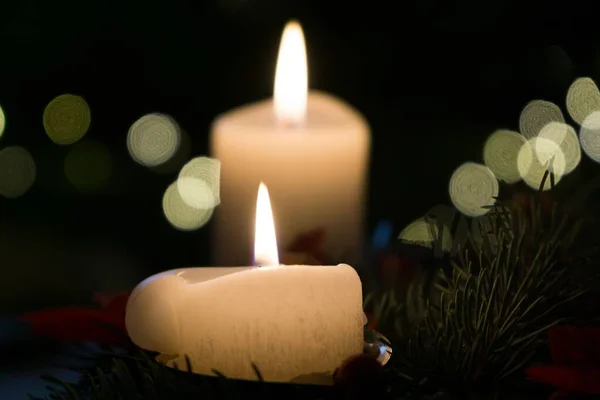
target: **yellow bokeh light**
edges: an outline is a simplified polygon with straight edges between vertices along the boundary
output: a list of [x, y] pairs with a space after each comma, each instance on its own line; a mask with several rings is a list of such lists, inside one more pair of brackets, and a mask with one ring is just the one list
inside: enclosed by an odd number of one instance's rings
[[173, 157], [179, 148], [181, 141], [181, 134], [179, 126], [174, 119], [167, 115], [155, 113], [145, 115], [137, 120], [130, 128], [127, 135], [127, 148], [132, 158], [138, 163], [147, 167], [156, 167], [165, 163]]
[[[419, 218], [411, 223], [402, 230], [398, 238], [405, 243], [416, 244], [424, 247], [433, 248], [434, 242], [439, 241], [439, 227], [436, 219]], [[443, 223], [443, 233], [441, 239], [442, 251], [450, 251], [452, 248], [452, 236], [448, 227]]]
[[483, 153], [484, 164], [491, 170], [498, 180], [501, 180], [510, 184], [515, 183], [521, 180], [521, 176], [518, 169], [517, 164], [518, 153], [527, 140], [519, 133], [507, 130], [498, 130], [491, 134], [485, 143]]
[[81, 139], [87, 132], [91, 123], [91, 113], [88, 104], [82, 97], [70, 94], [63, 94], [52, 100], [46, 107], [43, 114], [43, 123], [46, 133], [53, 142], [60, 145], [69, 145], [74, 143]]
[[220, 202], [220, 161], [218, 160], [206, 157], [196, 157], [184, 165], [179, 174], [177, 181], [179, 193], [183, 201], [190, 207], [201, 209], [207, 209], [216, 207]]
[[1, 106], [0, 107], [0, 136], [1, 138], [3, 134], [5, 129], [6, 123], [6, 119], [5, 114]]
[[180, 230], [189, 231], [198, 229], [205, 225], [210, 219], [213, 213], [214, 209], [200, 209], [191, 207], [186, 204], [180, 196], [177, 183], [173, 182], [166, 190], [163, 196], [162, 206], [165, 217], [172, 226]]
[[70, 150], [64, 162], [64, 171], [67, 178], [72, 185], [79, 190], [84, 191], [92, 191], [97, 190], [105, 186], [109, 180], [113, 169], [112, 159], [108, 148], [101, 143], [89, 140], [78, 143]]
[[600, 111], [595, 111], [586, 118], [582, 124], [580, 131], [580, 142], [583, 152], [591, 159], [596, 162], [600, 162]]
[[566, 175], [572, 172], [579, 164], [581, 160], [581, 149], [578, 136], [574, 128], [564, 123], [553, 122], [545, 126], [541, 131], [538, 137], [549, 140], [558, 145], [563, 155], [565, 162], [564, 172], [561, 174]]
[[561, 110], [556, 104], [543, 100], [533, 100], [526, 105], [520, 114], [519, 125], [520, 132], [525, 138], [529, 139], [537, 136], [544, 126], [552, 122], [564, 122], [565, 120]]
[[465, 215], [472, 217], [480, 216], [485, 214], [490, 210], [485, 206], [490, 206], [494, 204], [499, 192], [499, 184], [494, 174], [487, 166], [470, 162], [466, 162], [455, 170], [450, 180], [449, 187], [450, 198], [456, 209]]
[[36, 166], [33, 158], [29, 152], [24, 148], [19, 146], [11, 146], [0, 150], [0, 195], [9, 198], [16, 198], [25, 194], [32, 186], [36, 177]]
[[566, 98], [566, 106], [570, 115], [578, 124], [582, 125], [586, 118], [595, 111], [600, 111], [600, 91], [594, 81], [588, 77], [583, 77], [575, 80], [571, 85], [568, 90]]
[[[560, 147], [554, 141], [540, 137], [536, 137], [528, 140], [526, 144], [522, 147], [519, 153], [517, 162], [519, 170], [523, 180], [527, 185], [536, 190], [540, 188], [544, 174], [548, 171], [554, 173], [554, 183], [557, 184], [564, 174], [566, 164], [564, 155]], [[550, 176], [545, 182], [542, 190], [548, 190], [552, 188]]]

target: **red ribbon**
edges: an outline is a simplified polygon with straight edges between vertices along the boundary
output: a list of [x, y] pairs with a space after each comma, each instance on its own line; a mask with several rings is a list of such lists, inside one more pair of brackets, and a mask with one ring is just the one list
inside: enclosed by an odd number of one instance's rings
[[29, 312], [20, 316], [21, 320], [29, 324], [35, 334], [60, 341], [73, 343], [82, 342], [94, 342], [117, 345], [124, 345], [129, 344], [125, 326], [125, 310], [129, 293], [115, 294], [96, 294], [95, 299], [103, 308], [70, 307]]
[[570, 392], [575, 392], [596, 395], [600, 395], [600, 328], [595, 328], [564, 326], [557, 326], [549, 329], [549, 343], [553, 361], [556, 365], [538, 366], [530, 367], [526, 372], [531, 379], [556, 387], [560, 391], [555, 394], [554, 398], [564, 398]]

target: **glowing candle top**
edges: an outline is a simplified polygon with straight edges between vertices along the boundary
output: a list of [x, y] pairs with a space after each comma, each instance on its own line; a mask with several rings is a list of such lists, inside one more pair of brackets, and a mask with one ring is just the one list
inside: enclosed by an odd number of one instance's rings
[[276, 234], [274, 220], [268, 190], [265, 184], [261, 182], [259, 186], [256, 207], [255, 232], [254, 253], [255, 265], [262, 266], [275, 266], [279, 265], [279, 261]]
[[276, 69], [274, 87], [274, 111], [277, 122], [287, 125], [304, 125], [306, 117], [308, 86], [307, 56], [304, 35], [300, 24], [296, 21], [290, 21], [285, 27], [280, 44]]

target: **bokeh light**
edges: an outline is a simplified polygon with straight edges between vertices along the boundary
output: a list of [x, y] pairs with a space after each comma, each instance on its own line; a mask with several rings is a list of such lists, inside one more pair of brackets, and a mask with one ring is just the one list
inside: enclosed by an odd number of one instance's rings
[[106, 185], [110, 178], [113, 168], [112, 158], [107, 147], [98, 141], [87, 140], [76, 144], [71, 148], [64, 161], [64, 171], [67, 178], [72, 185], [77, 189], [83, 191], [92, 191], [100, 189]]
[[63, 94], [53, 99], [46, 107], [43, 114], [43, 123], [46, 133], [53, 142], [60, 145], [69, 145], [74, 143], [81, 139], [87, 132], [91, 123], [91, 113], [88, 104], [82, 97], [70, 94]]
[[159, 165], [154, 167], [150, 167], [155, 173], [166, 175], [170, 175], [179, 171], [186, 162], [190, 159], [191, 150], [191, 145], [192, 145], [190, 136], [185, 130], [180, 128], [180, 143], [178, 148], [173, 156], [167, 161]]
[[198, 229], [205, 225], [210, 219], [215, 208], [205, 209], [199, 209], [188, 206], [180, 196], [177, 182], [173, 182], [166, 190], [163, 197], [162, 204], [164, 214], [169, 223], [174, 227], [180, 230], [188, 231]]
[[525, 144], [526, 140], [523, 135], [517, 132], [506, 130], [498, 130], [491, 134], [485, 143], [483, 153], [484, 164], [492, 171], [496, 178], [510, 184], [515, 183], [522, 179], [517, 166], [517, 160], [520, 149]]
[[449, 187], [450, 198], [456, 209], [465, 215], [472, 217], [480, 216], [485, 214], [490, 210], [485, 206], [492, 206], [499, 192], [499, 184], [493, 172], [485, 165], [469, 162], [463, 164], [454, 171], [450, 180]]
[[450, 205], [442, 204], [437, 204], [429, 209], [425, 215], [429, 218], [433, 218], [440, 223], [440, 222], [450, 226], [452, 225], [456, 214], [456, 209]]
[[596, 162], [600, 162], [600, 111], [595, 111], [588, 116], [581, 125], [580, 134], [580, 142], [583, 152], [591, 159]]
[[580, 125], [582, 125], [586, 118], [595, 111], [600, 111], [600, 92], [594, 81], [588, 77], [583, 77], [575, 80], [568, 89], [566, 100], [566, 105], [569, 115]]
[[[537, 190], [540, 189], [541, 184], [546, 171], [551, 171], [554, 175], [554, 183], [557, 184], [564, 174], [566, 164], [564, 155], [558, 144], [551, 140], [540, 137], [536, 137], [528, 140], [526, 144], [522, 147], [519, 153], [517, 162], [520, 173], [525, 183], [532, 188]], [[544, 183], [542, 190], [548, 190], [552, 188], [550, 176]]]
[[[406, 243], [415, 244], [425, 247], [433, 248], [434, 242], [438, 241], [439, 235], [439, 229], [438, 224], [435, 219], [420, 218], [414, 221], [402, 230], [398, 239]], [[441, 224], [443, 232], [441, 238], [442, 251], [450, 251], [452, 248], [452, 237], [449, 229], [445, 224]]]
[[198, 209], [207, 209], [216, 207], [220, 202], [220, 161], [218, 160], [206, 157], [196, 157], [184, 165], [179, 174], [177, 181], [177, 185], [181, 198], [188, 206]]
[[4, 132], [6, 124], [6, 119], [5, 114], [1, 106], [0, 107], [0, 138], [1, 138]]
[[550, 140], [559, 146], [565, 161], [565, 165], [563, 175], [566, 175], [572, 172], [579, 164], [581, 160], [581, 149], [578, 136], [574, 128], [564, 123], [552, 122], [545, 126], [538, 135], [539, 138]]
[[519, 128], [521, 133], [525, 138], [529, 139], [537, 136], [542, 129], [548, 124], [552, 122], [565, 122], [563, 114], [559, 107], [555, 104], [544, 100], [533, 100], [524, 107], [520, 115], [519, 124]]
[[0, 150], [0, 195], [9, 198], [16, 198], [21, 196], [27, 192], [32, 186], [36, 177], [36, 166], [33, 158], [29, 152], [24, 148], [19, 146], [11, 146]]
[[179, 148], [181, 141], [181, 134], [180, 129], [176, 121], [169, 116], [157, 113], [151, 113], [143, 116], [133, 123], [128, 132], [127, 139], [127, 148], [132, 158], [138, 163], [147, 167], [155, 167], [165, 163], [173, 157]]

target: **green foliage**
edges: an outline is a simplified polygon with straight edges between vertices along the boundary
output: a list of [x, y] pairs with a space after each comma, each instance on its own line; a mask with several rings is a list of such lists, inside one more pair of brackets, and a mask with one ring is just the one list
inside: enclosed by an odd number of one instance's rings
[[[317, 399], [333, 398], [333, 388], [308, 385], [265, 383], [259, 370], [256, 365], [252, 365], [257, 377], [257, 382], [241, 381], [229, 379], [218, 371], [214, 370], [215, 377], [204, 376], [192, 373], [190, 360], [186, 357], [186, 364], [184, 368], [170, 368], [154, 360], [152, 355], [141, 350], [134, 350], [130, 355], [106, 353], [100, 356], [110, 361], [108, 368], [95, 367], [86, 372], [81, 381], [75, 385], [49, 376], [42, 377], [55, 388], [47, 399], [56, 400], [150, 400], [199, 398], [206, 399], [240, 399], [260, 396], [264, 398]], [[41, 400], [34, 397], [30, 396], [31, 400]]]
[[[597, 237], [594, 215], [587, 212], [584, 206], [592, 190], [600, 186], [599, 177], [567, 200], [556, 200], [556, 192], [531, 193], [523, 204], [499, 199], [486, 216], [479, 218], [457, 250], [436, 260], [436, 268], [417, 275], [405, 291], [399, 292], [396, 288], [370, 294], [365, 297], [365, 309], [370, 311], [379, 331], [392, 340], [393, 356], [386, 367], [391, 399], [518, 399], [545, 398], [548, 394], [538, 388], [532, 393], [523, 375], [523, 370], [534, 362], [544, 361], [545, 337], [549, 327], [562, 323], [590, 322], [596, 314], [600, 274], [596, 259]], [[49, 397], [56, 400], [161, 399], [183, 398], [234, 399], [254, 397], [313, 399], [339, 398], [335, 387], [264, 383], [258, 369], [253, 365], [259, 382], [247, 382], [228, 379], [215, 370], [216, 378], [192, 374], [189, 359], [184, 370], [168, 368], [155, 360], [152, 354], [137, 349], [126, 355], [104, 354], [96, 359], [94, 369], [87, 371], [83, 380], [74, 385], [46, 376], [48, 382], [61, 387]]]
[[578, 319], [588, 321], [592, 313], [585, 306], [590, 297], [597, 296], [592, 289], [598, 286], [598, 271], [590, 256], [597, 247], [584, 239], [590, 236], [584, 220], [568, 212], [569, 208], [542, 201], [549, 194], [533, 193], [525, 207], [499, 201], [469, 234], [467, 243], [445, 267], [438, 270], [431, 286], [424, 275], [417, 278], [403, 298], [392, 292], [368, 299], [383, 333], [389, 336], [395, 346], [391, 367], [397, 378], [394, 382], [399, 392], [425, 394], [458, 392], [460, 397], [473, 398], [465, 390], [485, 393], [508, 382], [523, 381], [523, 370], [541, 357], [548, 328], [559, 323], [575, 323]]

